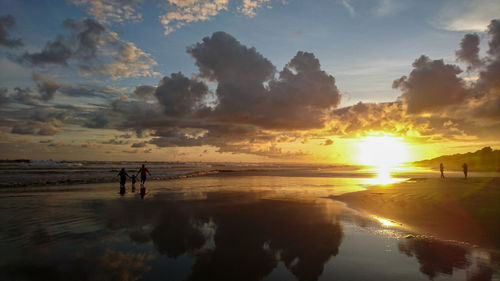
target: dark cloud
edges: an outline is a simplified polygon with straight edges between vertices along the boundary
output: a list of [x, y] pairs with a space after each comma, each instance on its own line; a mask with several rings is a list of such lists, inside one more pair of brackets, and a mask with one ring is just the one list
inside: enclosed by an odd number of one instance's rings
[[324, 143], [323, 144], [324, 146], [328, 146], [333, 144], [334, 143], [333, 140], [329, 139], [326, 139]]
[[52, 99], [56, 91], [60, 88], [61, 84], [55, 81], [46, 78], [36, 73], [33, 74], [33, 79], [37, 84], [38, 91], [40, 95], [41, 100], [47, 101]]
[[[156, 88], [149, 86], [138, 86], [134, 92], [136, 96], [147, 97], [154, 90], [155, 103], [143, 98], [138, 100], [118, 99], [110, 103], [110, 114], [117, 114], [116, 120], [120, 120], [115, 127], [124, 130], [134, 130], [139, 136], [150, 135], [149, 143], [162, 147], [186, 147], [208, 145], [217, 147], [219, 152], [251, 153], [273, 157], [289, 155], [303, 155], [303, 152], [287, 152], [276, 146], [278, 142], [296, 139], [294, 131], [303, 129], [322, 128], [329, 117], [331, 110], [338, 106], [341, 96], [336, 86], [334, 77], [321, 70], [320, 62], [312, 53], [300, 52], [277, 74], [273, 65], [253, 48], [245, 47], [230, 35], [219, 31], [210, 37], [204, 38], [202, 42], [189, 47], [188, 51], [195, 59], [200, 72], [195, 78], [189, 78], [180, 73], [174, 73], [163, 78]], [[205, 79], [217, 82], [215, 91], [210, 91]]]
[[139, 143], [135, 143], [130, 146], [133, 148], [141, 148], [146, 147], [147, 143], [148, 142], [137, 142]]
[[203, 38], [201, 43], [198, 43], [187, 48], [187, 52], [193, 56], [200, 71], [200, 75], [205, 78], [218, 81], [218, 82], [247, 80], [261, 82], [272, 79], [275, 72], [275, 67], [254, 48], [249, 48], [243, 45], [232, 36], [224, 32], [214, 32], [212, 36]]
[[13, 94], [9, 95], [10, 102], [28, 105], [37, 105], [39, 102], [39, 96], [34, 94], [33, 93], [32, 89], [28, 87], [24, 88], [16, 87]]
[[18, 47], [23, 46], [23, 41], [22, 43], [21, 39], [16, 39], [10, 38], [8, 30], [13, 28], [16, 24], [16, 20], [12, 15], [8, 14], [1, 17], [0, 18], [0, 45], [10, 48], [14, 48]]
[[74, 46], [74, 50], [73, 54], [83, 59], [95, 59], [99, 47], [109, 42], [114, 42], [116, 38], [106, 33], [106, 28], [97, 22], [91, 19], [85, 19], [80, 22], [73, 19], [66, 19], [63, 23], [63, 27], [71, 31], [71, 40]]
[[85, 127], [92, 128], [96, 129], [105, 128], [109, 123], [110, 122], [106, 111], [98, 111], [90, 113], [90, 117], [89, 117], [87, 122], [84, 125]]
[[460, 44], [460, 49], [456, 53], [457, 59], [462, 61], [468, 64], [468, 69], [469, 71], [480, 67], [482, 63], [479, 57], [479, 47], [480, 39], [477, 34], [466, 34], [462, 40]]
[[16, 59], [18, 62], [27, 64], [33, 66], [42, 66], [48, 64], [57, 64], [66, 66], [68, 60], [73, 56], [73, 51], [64, 41], [64, 37], [60, 35], [53, 41], [47, 42], [43, 49], [39, 52], [31, 53], [26, 52], [23, 55]]
[[10, 103], [10, 100], [8, 96], [8, 89], [3, 87], [1, 88], [0, 89], [0, 107], [1, 107]]
[[34, 66], [41, 66], [47, 64], [57, 64], [66, 66], [69, 59], [74, 58], [79, 59], [86, 63], [91, 60], [96, 58], [99, 48], [106, 44], [114, 42], [118, 40], [118, 36], [114, 33], [107, 32], [104, 26], [91, 19], [85, 19], [80, 22], [72, 19], [66, 19], [61, 26], [70, 31], [70, 36], [68, 37], [62, 35], [58, 35], [55, 40], [47, 42], [45, 46], [40, 52], [30, 53], [26, 53], [17, 59], [17, 61]]
[[128, 141], [118, 139], [116, 136], [115, 138], [111, 139], [110, 139], [107, 141], [102, 142], [102, 144], [106, 144], [121, 145], [125, 145], [129, 143]]
[[71, 19], [66, 19], [61, 26], [70, 32], [70, 36], [59, 35], [53, 40], [46, 43], [44, 47], [41, 51], [32, 53], [27, 52], [18, 57], [14, 57], [14, 61], [32, 66], [42, 66], [48, 64], [54, 64], [67, 66], [69, 61], [77, 62], [82, 74], [87, 75], [108, 75], [115, 79], [130, 77], [151, 76], [155, 76], [160, 75], [151, 68], [157, 64], [156, 61], [149, 55], [130, 42], [121, 41], [117, 33], [109, 31], [101, 24], [91, 19], [85, 19], [78, 21]]
[[158, 86], [155, 91], [154, 95], [158, 99], [159, 103], [163, 105], [164, 113], [169, 116], [181, 117], [196, 110], [196, 106], [207, 92], [208, 88], [205, 84], [186, 77], [180, 73], [173, 73], [170, 77], [166, 76], [160, 81]]
[[67, 143], [63, 142], [59, 142], [55, 143], [50, 143], [46, 146], [51, 147], [67, 147], [68, 145]]
[[59, 130], [57, 122], [43, 122], [29, 121], [27, 122], [17, 122], [17, 124], [13, 126], [10, 132], [13, 134], [30, 135], [36, 135], [51, 136], [56, 134]]
[[401, 89], [403, 93], [401, 98], [407, 105], [407, 109], [408, 113], [416, 113], [429, 112], [450, 105], [459, 103], [463, 101], [467, 93], [465, 82], [460, 78], [456, 76], [462, 72], [460, 68], [454, 65], [446, 64], [441, 60], [432, 60], [425, 56], [422, 56], [413, 63], [414, 68], [408, 77], [404, 76], [394, 81], [393, 88]]
[[59, 88], [59, 92], [67, 96], [72, 97], [102, 98], [106, 98], [108, 97], [110, 92], [108, 90], [110, 89], [107, 89], [93, 85], [63, 85]]
[[134, 94], [138, 97], [142, 99], [148, 99], [154, 96], [154, 95], [156, 88], [157, 87], [146, 85], [139, 85], [141, 86], [137, 86], [134, 90]]
[[488, 26], [488, 33], [491, 37], [491, 39], [489, 42], [489, 47], [488, 54], [489, 54], [498, 59], [500, 59], [500, 20], [498, 19], [494, 19], [496, 20], [492, 20]]
[[[218, 85], [215, 94], [217, 100], [214, 108], [205, 108], [199, 111], [201, 116], [222, 122], [230, 119], [232, 123], [249, 124], [272, 129], [300, 129], [319, 128], [323, 126], [328, 110], [337, 107], [340, 102], [340, 94], [336, 86], [334, 77], [321, 70], [319, 61], [312, 53], [298, 52], [279, 74], [278, 78], [273, 77], [276, 71], [274, 66], [253, 48], [248, 48], [226, 33], [218, 32], [209, 37], [204, 38], [202, 42], [191, 46], [187, 50], [196, 60], [196, 64], [199, 68], [201, 77], [217, 81]], [[268, 84], [267, 88], [264, 83]]]

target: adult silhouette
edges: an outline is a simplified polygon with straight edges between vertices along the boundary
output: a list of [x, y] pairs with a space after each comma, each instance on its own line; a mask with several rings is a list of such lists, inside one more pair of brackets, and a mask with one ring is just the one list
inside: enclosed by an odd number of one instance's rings
[[468, 166], [465, 162], [462, 166], [464, 175], [465, 177], [465, 179], [467, 179], [468, 173]]
[[145, 166], [143, 163], [142, 166], [139, 170], [137, 174], [141, 174], [141, 184], [144, 184], [147, 178], [147, 174], [148, 175], [152, 176], [151, 175], [149, 171]]
[[440, 168], [441, 178], [444, 179], [444, 167], [443, 163], [440, 163]]
[[125, 168], [122, 168], [118, 174], [116, 175], [120, 177], [120, 187], [124, 187], [126, 182], [126, 178], [129, 177], [130, 177], [126, 171], [125, 172]]

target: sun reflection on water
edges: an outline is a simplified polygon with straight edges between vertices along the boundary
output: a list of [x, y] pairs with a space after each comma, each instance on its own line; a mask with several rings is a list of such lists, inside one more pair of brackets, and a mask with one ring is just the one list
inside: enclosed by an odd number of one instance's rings
[[397, 225], [397, 224], [387, 219], [386, 219], [379, 217], [374, 216], [374, 217], [382, 226], [387, 227], [393, 227]]

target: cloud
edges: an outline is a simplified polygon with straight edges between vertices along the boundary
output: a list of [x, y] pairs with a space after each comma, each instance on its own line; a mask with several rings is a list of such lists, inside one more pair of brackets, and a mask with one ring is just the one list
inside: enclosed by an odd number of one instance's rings
[[115, 43], [118, 39], [118, 35], [113, 32], [107, 32], [105, 27], [91, 19], [84, 19], [80, 22], [73, 19], [67, 19], [62, 23], [63, 27], [71, 32], [71, 41], [74, 48], [73, 55], [85, 60], [88, 59], [96, 59], [99, 48], [109, 43]]
[[64, 42], [64, 38], [60, 34], [54, 41], [48, 41], [40, 52], [30, 53], [25, 53], [16, 59], [16, 61], [22, 63], [27, 64], [31, 66], [42, 66], [48, 64], [57, 64], [67, 66], [67, 61], [71, 58], [73, 54], [73, 50]]
[[104, 26], [92, 19], [85, 19], [78, 21], [71, 19], [66, 19], [61, 26], [71, 32], [69, 36], [58, 35], [55, 40], [47, 42], [41, 51], [32, 53], [27, 52], [20, 56], [13, 59], [17, 62], [31, 66], [43, 66], [49, 64], [68, 66], [71, 61], [77, 63], [82, 75], [86, 76], [95, 75], [102, 75], [109, 76], [114, 80], [133, 77], [145, 77], [158, 76], [159, 74], [152, 69], [158, 64], [150, 55], [139, 48], [133, 43], [120, 40], [117, 33], [107, 30]]
[[138, 7], [144, 1], [140, 0], [70, 0], [70, 2], [76, 5], [81, 6], [87, 6], [87, 13], [93, 16], [99, 22], [103, 24], [108, 24], [112, 22], [116, 22], [121, 23], [128, 20], [135, 21], [142, 21], [142, 14], [137, 11]]
[[56, 134], [59, 130], [59, 122], [55, 121], [47, 122], [27, 121], [29, 122], [17, 122], [17, 124], [13, 126], [10, 132], [13, 134], [30, 135], [36, 135], [51, 136]]
[[117, 137], [110, 139], [106, 141], [103, 141], [102, 144], [106, 144], [119, 145], [125, 145], [129, 143], [129, 141], [117, 139], [119, 138]]
[[321, 145], [327, 146], [332, 145], [334, 143], [333, 140], [329, 139], [326, 139], [324, 143]]
[[[235, 123], [248, 124], [269, 128], [308, 128], [321, 127], [324, 121], [323, 115], [327, 113], [328, 109], [337, 107], [340, 102], [340, 94], [335, 84], [335, 79], [320, 69], [319, 61], [312, 53], [298, 52], [279, 74], [278, 78], [273, 77], [276, 71], [273, 65], [253, 48], [248, 48], [242, 45], [228, 33], [216, 32], [210, 37], [204, 37], [203, 42], [190, 46], [187, 50], [196, 60], [196, 64], [200, 71], [200, 77], [218, 81], [218, 85], [215, 94], [218, 102], [213, 109], [205, 108], [199, 112], [205, 117], [222, 121], [230, 119]], [[264, 83], [269, 84], [266, 88]]]
[[[306, 153], [299, 151], [286, 151], [277, 145], [283, 142], [298, 140], [298, 131], [311, 128], [322, 129], [329, 118], [331, 110], [338, 106], [341, 96], [336, 86], [334, 77], [321, 70], [320, 62], [312, 53], [298, 52], [280, 72], [276, 72], [275, 66], [254, 49], [243, 45], [230, 35], [222, 32], [217, 32], [201, 41], [187, 48], [187, 52], [193, 56], [199, 72], [190, 78], [180, 73], [174, 73], [161, 79], [157, 87], [138, 87], [134, 90], [148, 96], [154, 89], [154, 99], [138, 99], [114, 100], [105, 114], [110, 122], [106, 126], [128, 131], [135, 131], [138, 136], [149, 138], [148, 143], [161, 147], [187, 147], [209, 145], [217, 148], [217, 152], [246, 153], [268, 157], [305, 156]], [[216, 85], [214, 90], [210, 90], [207, 84], [208, 80]]]
[[245, 15], [250, 18], [252, 18], [256, 16], [256, 10], [262, 7], [262, 5], [270, 2], [272, 0], [243, 0], [243, 3], [237, 8], [238, 12], [239, 12]]
[[459, 31], [484, 31], [487, 27], [491, 19], [498, 17], [498, 12], [500, 9], [500, 2], [496, 0], [477, 0], [473, 1], [465, 0], [446, 0], [433, 22], [437, 27], [448, 30]]
[[147, 100], [153, 97], [155, 92], [156, 88], [155, 86], [143, 85], [138, 85], [140, 86], [136, 86], [133, 92], [135, 95], [137, 97], [144, 100]]
[[352, 5], [351, 0], [341, 0], [341, 3], [346, 9], [349, 13], [351, 17], [355, 16], [356, 12], [353, 6]]
[[155, 91], [155, 96], [161, 105], [162, 104], [166, 115], [171, 116], [181, 117], [196, 110], [197, 105], [208, 91], [208, 87], [203, 82], [199, 82], [193, 79], [189, 79], [180, 73], [173, 73], [171, 77], [165, 76], [160, 82]]
[[85, 127], [97, 129], [104, 128], [108, 125], [110, 121], [106, 111], [98, 111], [90, 113], [90, 116], [87, 121], [84, 125]]
[[[167, 0], [163, 1], [154, 1], [163, 14], [159, 17], [160, 22], [164, 28], [164, 34], [167, 35], [182, 27], [191, 23], [210, 20], [221, 12], [229, 10], [229, 0], [203, 0], [199, 1], [187, 0]], [[145, 1], [141, 0], [70, 0], [70, 2], [78, 6], [85, 6], [88, 14], [95, 18], [99, 23], [103, 24], [122, 23], [126, 21], [140, 22], [143, 17], [140, 8]], [[267, 3], [271, 3], [271, 0], [242, 0], [242, 3], [236, 6], [236, 11], [250, 18], [254, 17], [257, 10]]]
[[82, 144], [81, 146], [82, 148], [97, 149], [95, 148], [99, 149], [103, 146], [101, 145], [93, 143], [95, 142], [89, 141], [85, 144]]
[[8, 14], [7, 15], [1, 16], [0, 19], [0, 45], [10, 48], [15, 48], [23, 46], [23, 43], [21, 39], [16, 39], [10, 38], [8, 30], [13, 28], [16, 24], [16, 20], [12, 15]]
[[388, 0], [378, 0], [377, 6], [372, 10], [372, 13], [377, 17], [385, 17], [392, 14], [396, 13], [406, 8], [407, 4], [405, 1], [399, 0], [400, 1]]
[[110, 63], [95, 66], [93, 65], [82, 65], [81, 67], [83, 75], [95, 75], [93, 74], [109, 75], [114, 80], [133, 77], [148, 77], [159, 76], [160, 74], [152, 70], [153, 67], [157, 65], [157, 62], [152, 58], [150, 54], [146, 53], [140, 49], [134, 44], [130, 42], [128, 42], [121, 45], [117, 54]]
[[61, 84], [55, 81], [48, 79], [47, 78], [40, 75], [41, 74], [34, 73], [33, 76], [33, 80], [38, 83], [37, 84], [38, 91], [40, 95], [40, 98], [45, 101], [51, 100], [54, 96], [55, 92], [60, 88]]
[[212, 36], [203, 38], [201, 43], [195, 44], [187, 48], [187, 52], [196, 59], [196, 65], [199, 69], [201, 77], [224, 82], [227, 80], [254, 80], [258, 82], [262, 82], [271, 79], [275, 72], [275, 68], [269, 60], [265, 58], [253, 48], [249, 48], [243, 45], [232, 36], [224, 32], [214, 32]]
[[401, 89], [403, 93], [400, 98], [408, 105], [407, 109], [409, 113], [417, 113], [428, 112], [448, 105], [460, 103], [464, 99], [467, 92], [464, 81], [456, 75], [462, 72], [458, 66], [446, 64], [441, 60], [432, 60], [425, 56], [422, 56], [413, 63], [413, 69], [408, 77], [404, 76], [394, 81], [392, 88]]
[[56, 148], [63, 147], [67, 147], [68, 145], [67, 143], [63, 142], [58, 142], [56, 143], [50, 143], [46, 146], [51, 147], [58, 147]]
[[462, 40], [460, 44], [460, 49], [456, 53], [457, 59], [464, 62], [468, 64], [468, 71], [478, 68], [482, 63], [479, 57], [479, 47], [480, 39], [477, 34], [466, 34]]
[[0, 89], [0, 107], [2, 107], [10, 103], [10, 100], [8, 96], [8, 89], [3, 87], [1, 88]]
[[145, 142], [140, 142], [132, 144], [131, 147], [134, 148], [142, 148], [147, 146], [147, 142], [143, 141]]
[[488, 54], [489, 54], [498, 59], [500, 59], [500, 19], [493, 19], [488, 26], [488, 30], [487, 31], [490, 36], [491, 36], [491, 40], [489, 42], [489, 47]]
[[160, 21], [164, 28], [165, 36], [189, 23], [201, 21], [206, 21], [217, 15], [222, 10], [228, 10], [228, 0], [209, 0], [199, 1], [169, 0], [165, 6], [167, 9], [166, 13], [160, 17]]

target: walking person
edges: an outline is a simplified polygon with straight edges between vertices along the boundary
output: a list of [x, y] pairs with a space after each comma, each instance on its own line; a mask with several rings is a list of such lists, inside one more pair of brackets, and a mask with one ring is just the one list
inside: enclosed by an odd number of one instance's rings
[[468, 166], [465, 162], [462, 166], [464, 175], [465, 177], [465, 179], [467, 179], [468, 173]]
[[141, 176], [141, 185], [145, 185], [144, 184], [147, 178], [147, 175], [151, 176], [151, 175], [148, 169], [146, 168], [145, 167], [144, 163], [141, 168], [139, 170], [137, 174], [137, 176], [140, 172]]
[[446, 178], [444, 176], [444, 167], [443, 163], [440, 163], [440, 167], [441, 179], [442, 179]]

